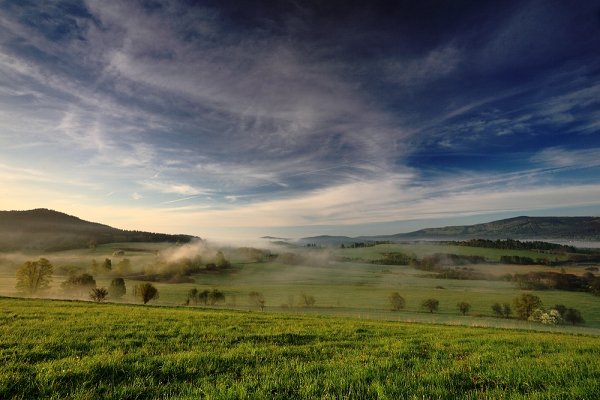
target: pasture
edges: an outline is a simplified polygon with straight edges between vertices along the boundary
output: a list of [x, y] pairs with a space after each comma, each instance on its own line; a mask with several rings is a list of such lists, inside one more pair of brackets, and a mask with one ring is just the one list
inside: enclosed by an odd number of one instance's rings
[[595, 337], [470, 327], [458, 327], [300, 314], [131, 305], [64, 301], [0, 298], [0, 398], [147, 399], [158, 398], [261, 399], [328, 398], [425, 399], [464, 399], [487, 398], [522, 399], [594, 399], [600, 397], [599, 339]]
[[[576, 332], [600, 334], [600, 299], [588, 293], [553, 290], [534, 291], [547, 308], [560, 304], [580, 310], [586, 321], [585, 325], [573, 327], [569, 326], [545, 327], [538, 323], [494, 318], [491, 308], [492, 303], [511, 303], [514, 298], [527, 291], [520, 290], [511, 282], [496, 280], [471, 280], [437, 279], [432, 274], [406, 266], [373, 264], [369, 261], [381, 259], [384, 254], [391, 252], [403, 252], [421, 257], [439, 252], [482, 256], [495, 261], [502, 255], [519, 255], [531, 257], [557, 257], [543, 253], [477, 248], [430, 243], [386, 244], [371, 247], [347, 249], [310, 249], [300, 248], [293, 250], [305, 257], [306, 263], [295, 265], [274, 261], [255, 261], [246, 259], [233, 249], [222, 249], [234, 267], [221, 271], [209, 271], [192, 275], [193, 283], [154, 283], [161, 296], [151, 304], [170, 306], [184, 305], [189, 289], [208, 290], [217, 289], [225, 293], [225, 302], [216, 307], [243, 310], [256, 310], [257, 306], [248, 299], [251, 291], [261, 292], [265, 299], [265, 310], [376, 319], [412, 321]], [[93, 259], [99, 262], [110, 257], [115, 265], [121, 258], [129, 258], [134, 269], [141, 269], [156, 262], [158, 256], [181, 250], [165, 244], [126, 244], [99, 245], [96, 249], [73, 250], [44, 254], [55, 265], [55, 274], [51, 288], [43, 295], [53, 298], [72, 298], [61, 291], [60, 283], [67, 278], [66, 271], [73, 267], [88, 272]], [[4, 255], [0, 270], [0, 295], [16, 296], [14, 269], [27, 259], [36, 259], [40, 254]], [[472, 265], [472, 268], [494, 274], [547, 270], [558, 270], [554, 267], [493, 264]], [[406, 308], [400, 312], [392, 312], [388, 296], [393, 292], [399, 292], [406, 300]], [[126, 303], [136, 303], [132, 289], [139, 281], [126, 278], [127, 293], [120, 301]], [[421, 309], [421, 303], [428, 298], [439, 299], [439, 311], [433, 314]], [[114, 276], [98, 274], [95, 278], [98, 287], [107, 287]], [[468, 302], [472, 306], [468, 316], [461, 316], [456, 307], [458, 302]], [[315, 297], [315, 305], [306, 308], [302, 301], [302, 294]], [[584, 273], [583, 267], [567, 267], [567, 272], [578, 274]], [[124, 255], [114, 256], [119, 249], [126, 249]], [[354, 261], [335, 261], [341, 258]]]

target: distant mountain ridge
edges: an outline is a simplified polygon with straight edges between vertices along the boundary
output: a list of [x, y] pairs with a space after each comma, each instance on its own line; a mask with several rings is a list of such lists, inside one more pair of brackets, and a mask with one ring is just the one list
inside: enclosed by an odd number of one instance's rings
[[195, 237], [188, 235], [175, 235], [137, 231], [122, 230], [98, 223], [86, 221], [74, 216], [48, 209], [36, 209], [24, 211], [0, 211], [0, 251], [29, 250], [43, 250], [47, 251], [82, 248], [95, 244], [101, 244], [119, 242], [188, 242]]
[[316, 236], [299, 239], [299, 244], [323, 244], [338, 245], [344, 243], [350, 243], [384, 241], [396, 242], [410, 240], [459, 240], [479, 238], [484, 239], [534, 239], [538, 240], [547, 239], [574, 240], [600, 240], [600, 217], [535, 217], [522, 216], [480, 224], [421, 229], [413, 232], [388, 235], [351, 237], [341, 236]]

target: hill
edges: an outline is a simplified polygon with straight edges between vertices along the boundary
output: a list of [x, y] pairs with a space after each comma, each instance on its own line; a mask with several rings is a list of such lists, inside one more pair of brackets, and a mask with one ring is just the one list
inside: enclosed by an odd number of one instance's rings
[[521, 216], [487, 223], [463, 226], [453, 226], [425, 229], [409, 233], [392, 235], [396, 238], [409, 239], [449, 238], [466, 239], [471, 238], [500, 239], [600, 239], [600, 217], [533, 217]]
[[114, 228], [107, 225], [86, 221], [76, 217], [48, 209], [36, 209], [24, 211], [0, 211], [0, 251], [31, 250], [40, 250], [49, 251], [82, 248], [92, 245], [119, 242], [188, 242], [194, 237], [187, 235], [174, 235], [137, 231], [131, 231]]
[[550, 239], [571, 240], [600, 240], [600, 217], [534, 217], [522, 216], [479, 224], [459, 226], [451, 226], [436, 228], [429, 228], [407, 233], [402, 233], [390, 235], [352, 237], [338, 236], [318, 236], [299, 239], [300, 244], [313, 243], [324, 245], [338, 245], [342, 243], [354, 243], [384, 241], [397, 242], [409, 240], [461, 240], [478, 238], [483, 239], [525, 239], [546, 240]]

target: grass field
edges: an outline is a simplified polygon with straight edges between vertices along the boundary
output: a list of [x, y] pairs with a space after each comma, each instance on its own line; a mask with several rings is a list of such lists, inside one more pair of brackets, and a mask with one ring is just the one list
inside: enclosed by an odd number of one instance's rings
[[[368, 318], [473, 325], [544, 329], [540, 324], [513, 320], [509, 321], [492, 317], [491, 304], [509, 302], [524, 292], [510, 282], [436, 279], [424, 276], [428, 273], [405, 266], [370, 265], [367, 261], [381, 258], [383, 253], [398, 251], [422, 256], [439, 252], [483, 255], [491, 259], [499, 250], [425, 243], [411, 245], [384, 245], [355, 249], [313, 250], [298, 250], [314, 261], [309, 265], [291, 265], [274, 262], [254, 262], [232, 258], [235, 267], [222, 273], [204, 273], [193, 276], [195, 283], [174, 284], [155, 283], [161, 297], [152, 304], [173, 306], [183, 304], [190, 289], [195, 287], [200, 290], [217, 288], [226, 294], [225, 308], [254, 310], [255, 306], [250, 304], [248, 294], [252, 291], [260, 292], [265, 296], [267, 310], [300, 312], [313, 314], [349, 316]], [[118, 249], [134, 247], [143, 251], [125, 251], [134, 267], [154, 262], [156, 253], [170, 251], [165, 244], [114, 244], [100, 246], [95, 250], [85, 249], [46, 254], [58, 271], [61, 266], [73, 265], [88, 269], [93, 258], [99, 262], [106, 258], [119, 259], [112, 254]], [[600, 298], [581, 292], [547, 290], [535, 292], [547, 307], [563, 304], [580, 310], [587, 322], [581, 327], [559, 326], [550, 329], [600, 334]], [[39, 254], [5, 256], [0, 272], [0, 295], [16, 296], [14, 268], [27, 259], [35, 259]], [[533, 270], [557, 270], [550, 267], [494, 264], [481, 264], [473, 268], [500, 275], [507, 272], [525, 272]], [[391, 292], [399, 292], [406, 300], [406, 309], [400, 313], [391, 312], [388, 297]], [[439, 313], [430, 314], [421, 309], [422, 300], [433, 297], [440, 301]], [[54, 298], [66, 297], [59, 285], [67, 276], [55, 275], [52, 288], [47, 295]], [[315, 306], [309, 309], [299, 306], [301, 293], [313, 296], [316, 300]], [[472, 305], [469, 317], [460, 316], [455, 304], [464, 300]], [[129, 291], [122, 301], [126, 303], [139, 302], [132, 296], [132, 288], [139, 281], [125, 280]], [[360, 258], [364, 262], [336, 262], [326, 258], [331, 255]], [[108, 287], [112, 276], [96, 276], [97, 286]], [[569, 267], [566, 271], [578, 274], [584, 272], [583, 267]]]
[[593, 337], [482, 328], [455, 327], [291, 314], [106, 304], [0, 298], [0, 398], [29, 399], [35, 398], [116, 399], [190, 398], [225, 399], [251, 398], [260, 399], [325, 398], [422, 399], [477, 399], [486, 398], [519, 399], [596, 399], [600, 397], [600, 339]]

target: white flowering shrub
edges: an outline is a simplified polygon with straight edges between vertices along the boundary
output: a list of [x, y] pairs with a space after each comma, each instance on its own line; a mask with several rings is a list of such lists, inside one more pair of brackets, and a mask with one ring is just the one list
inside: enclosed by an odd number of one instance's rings
[[552, 309], [548, 311], [541, 309], [535, 309], [527, 320], [538, 322], [547, 325], [556, 325], [561, 324], [564, 322], [562, 317], [559, 311], [555, 309]]

